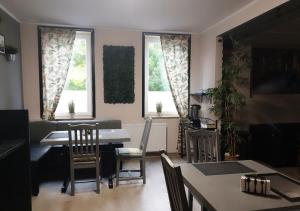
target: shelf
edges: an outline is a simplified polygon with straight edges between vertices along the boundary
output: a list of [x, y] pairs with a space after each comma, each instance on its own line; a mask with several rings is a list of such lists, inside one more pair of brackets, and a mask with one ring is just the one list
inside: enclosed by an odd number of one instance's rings
[[195, 96], [207, 96], [209, 94], [207, 93], [190, 93], [190, 95]]
[[199, 92], [191, 93], [190, 94], [191, 96], [199, 98], [197, 97], [201, 97], [200, 98], [201, 103], [203, 101], [203, 97], [209, 97], [208, 90], [199, 90]]

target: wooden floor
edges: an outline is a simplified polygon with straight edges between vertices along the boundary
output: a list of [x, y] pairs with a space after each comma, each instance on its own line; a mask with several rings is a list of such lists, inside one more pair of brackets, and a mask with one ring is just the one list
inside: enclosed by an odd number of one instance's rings
[[[76, 192], [74, 197], [69, 195], [70, 189], [67, 194], [61, 194], [60, 192], [61, 182], [55, 182], [43, 183], [40, 187], [40, 192], [38, 196], [32, 198], [33, 211], [112, 211], [168, 211], [170, 210], [167, 192], [164, 179], [161, 163], [159, 157], [147, 158], [146, 165], [147, 182], [144, 186], [141, 181], [128, 181], [120, 182], [120, 186], [109, 190], [107, 181], [103, 179], [100, 189], [100, 194], [95, 193], [95, 182], [87, 183], [82, 183], [76, 184]], [[201, 207], [195, 199], [194, 202], [194, 211], [200, 211]], [[138, 163], [130, 163], [129, 167], [138, 167]], [[174, 160], [175, 163], [184, 162], [176, 157]]]
[[[164, 179], [160, 158], [158, 157], [147, 158], [146, 166], [147, 182], [144, 186], [141, 181], [131, 181], [121, 182], [119, 187], [115, 187], [109, 190], [107, 180], [103, 180], [101, 184], [101, 194], [95, 194], [95, 182], [76, 184], [76, 192], [74, 197], [69, 195], [70, 190], [69, 188], [67, 194], [60, 194], [61, 182], [53, 182], [43, 183], [40, 187], [40, 194], [36, 197], [32, 198], [33, 211], [113, 211], [168, 211], [170, 210], [167, 192]], [[283, 168], [275, 170], [280, 171], [296, 179], [300, 180], [300, 177], [298, 168]], [[125, 168], [138, 168], [138, 163], [128, 163], [127, 161]], [[201, 207], [195, 199], [193, 211], [200, 211]], [[172, 159], [174, 163], [179, 163], [186, 162], [177, 157], [173, 157]]]

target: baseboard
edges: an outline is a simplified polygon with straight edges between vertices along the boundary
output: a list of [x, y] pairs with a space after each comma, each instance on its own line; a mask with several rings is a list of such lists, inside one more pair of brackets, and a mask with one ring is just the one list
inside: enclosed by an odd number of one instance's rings
[[146, 152], [146, 156], [160, 156], [160, 154], [164, 153], [171, 157], [180, 157], [179, 153], [175, 152], [173, 152], [169, 153], [164, 150], [160, 150], [162, 151], [156, 151]]

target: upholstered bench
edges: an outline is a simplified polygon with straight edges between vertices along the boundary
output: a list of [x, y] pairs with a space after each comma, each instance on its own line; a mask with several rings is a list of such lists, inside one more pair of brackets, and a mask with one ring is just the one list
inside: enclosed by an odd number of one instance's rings
[[37, 144], [32, 144], [30, 147], [30, 155], [31, 167], [32, 185], [32, 195], [37, 196], [39, 193], [39, 184], [41, 179], [40, 176], [39, 165], [40, 167], [40, 160], [47, 154], [51, 147], [49, 146], [45, 146]]

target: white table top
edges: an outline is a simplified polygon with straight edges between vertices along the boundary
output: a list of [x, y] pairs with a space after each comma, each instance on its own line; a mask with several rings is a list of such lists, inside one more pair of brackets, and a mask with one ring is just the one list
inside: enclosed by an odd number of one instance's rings
[[[271, 195], [266, 197], [247, 193], [241, 192], [240, 187], [240, 177], [246, 173], [215, 175], [206, 176], [190, 163], [180, 165], [185, 185], [191, 190], [195, 198], [202, 204], [203, 204], [210, 209], [208, 210], [229, 211], [263, 210], [291, 210], [291, 207], [295, 207], [300, 208], [300, 201], [296, 202], [291, 202], [275, 193], [271, 191]], [[245, 166], [255, 170], [257, 174], [270, 173], [275, 173], [277, 172], [252, 160], [238, 161]]]
[[[130, 136], [126, 129], [100, 129], [99, 132], [99, 139], [100, 143], [105, 143], [124, 142], [129, 142], [130, 140]], [[66, 145], [69, 143], [68, 132], [69, 131], [52, 131], [41, 140], [40, 144], [45, 145]], [[59, 136], [53, 138], [50, 136]]]

